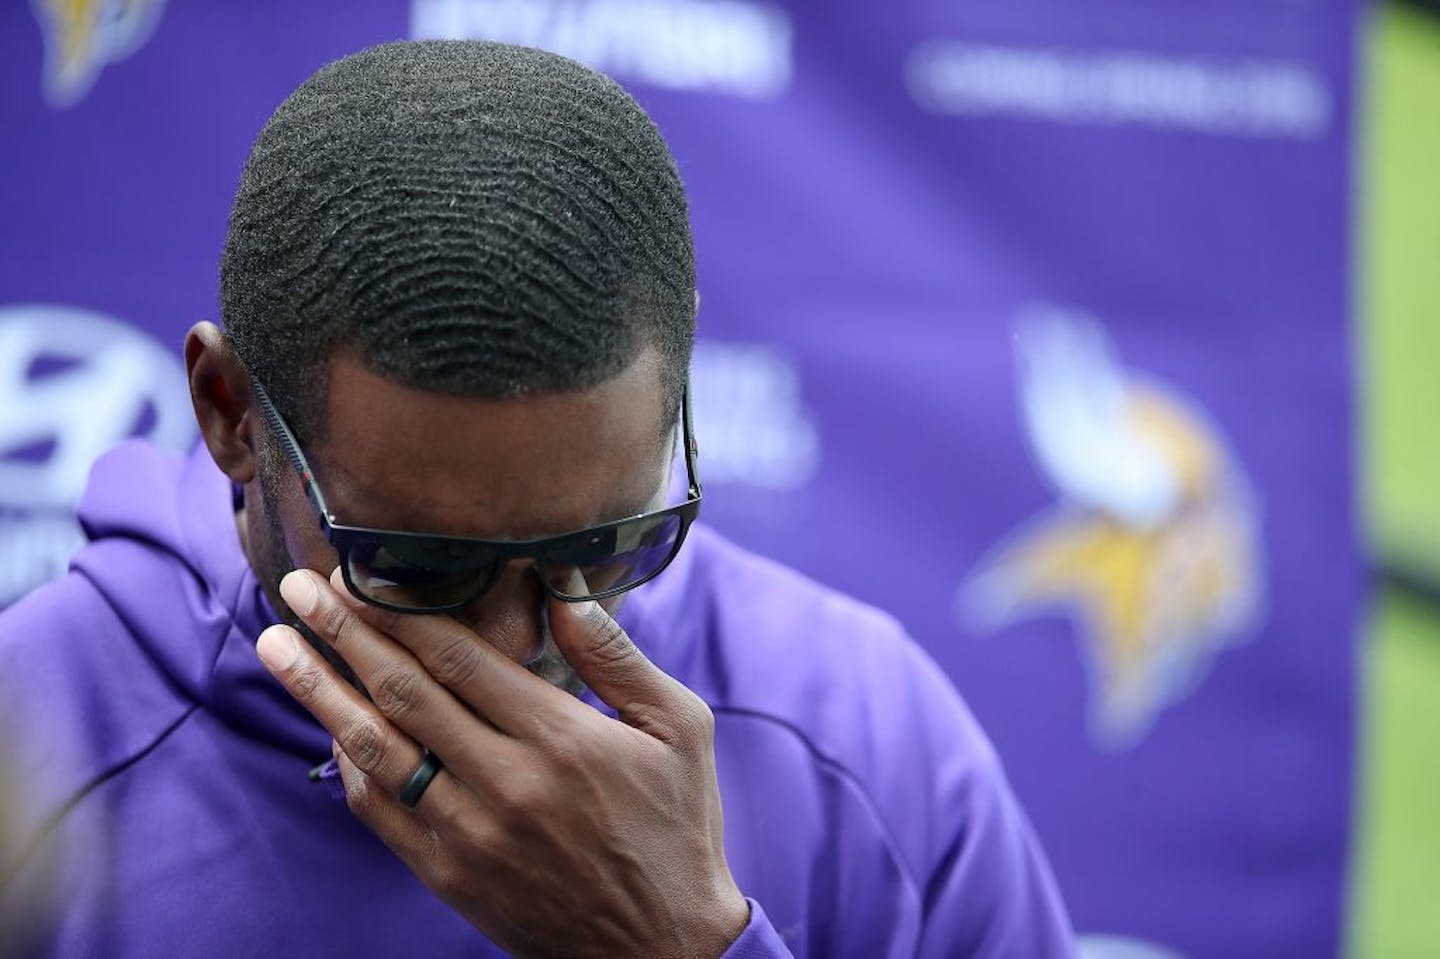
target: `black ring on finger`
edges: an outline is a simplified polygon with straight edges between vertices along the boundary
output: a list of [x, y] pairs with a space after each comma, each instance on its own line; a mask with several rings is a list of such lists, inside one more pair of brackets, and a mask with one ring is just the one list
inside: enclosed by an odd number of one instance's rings
[[408, 808], [414, 808], [430, 784], [443, 768], [443, 764], [439, 757], [427, 748], [423, 752], [421, 763], [410, 776], [399, 794], [399, 801]]

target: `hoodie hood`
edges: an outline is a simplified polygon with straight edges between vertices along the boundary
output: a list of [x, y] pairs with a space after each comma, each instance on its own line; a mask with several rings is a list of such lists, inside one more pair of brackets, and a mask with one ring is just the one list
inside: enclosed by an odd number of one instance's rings
[[218, 719], [290, 751], [319, 758], [329, 754], [329, 736], [282, 690], [255, 657], [254, 642], [262, 630], [280, 620], [268, 603], [240, 543], [235, 514], [240, 505], [238, 492], [200, 444], [186, 457], [137, 440], [120, 445], [97, 460], [77, 512], [89, 543], [72, 562], [72, 569], [87, 578], [126, 625], [136, 647], [176, 694], [205, 709]]

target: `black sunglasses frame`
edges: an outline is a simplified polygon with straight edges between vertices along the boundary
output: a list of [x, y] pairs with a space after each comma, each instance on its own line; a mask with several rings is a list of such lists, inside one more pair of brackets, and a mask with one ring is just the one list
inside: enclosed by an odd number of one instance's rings
[[[338, 551], [343, 579], [350, 592], [365, 603], [393, 612], [420, 614], [449, 612], [463, 608], [481, 597], [499, 579], [495, 572], [513, 559], [528, 558], [533, 562], [548, 593], [561, 601], [573, 603], [611, 598], [645, 584], [665, 570], [675, 558], [700, 510], [702, 488], [698, 471], [698, 449], [694, 436], [688, 381], [682, 393], [681, 414], [688, 492], [685, 503], [554, 536], [521, 541], [496, 541], [411, 531], [343, 525], [329, 508], [298, 441], [261, 384], [252, 375], [251, 384], [266, 423], [279, 438], [287, 458], [298, 473], [306, 495], [330, 544]], [[490, 555], [487, 574], [473, 594], [450, 604], [421, 606], [394, 604], [363, 593], [352, 580], [350, 553], [359, 542], [392, 539], [462, 544]], [[636, 522], [661, 520], [676, 515], [680, 523], [674, 544], [665, 560], [639, 580], [592, 594], [576, 596], [559, 591], [544, 573], [545, 552], [567, 542], [573, 543], [579, 537], [602, 539], [608, 532]]]

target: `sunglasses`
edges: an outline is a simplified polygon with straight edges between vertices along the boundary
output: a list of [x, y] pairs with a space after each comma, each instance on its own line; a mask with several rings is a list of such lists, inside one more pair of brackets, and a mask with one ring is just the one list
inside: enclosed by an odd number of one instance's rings
[[687, 383], [682, 397], [681, 416], [689, 495], [684, 503], [560, 535], [525, 541], [495, 541], [417, 532], [341, 525], [326, 503], [297, 439], [258, 380], [251, 380], [264, 420], [283, 446], [328, 539], [338, 553], [346, 588], [365, 602], [387, 610], [408, 613], [442, 613], [465, 607], [485, 593], [510, 561], [530, 558], [549, 594], [567, 603], [610, 598], [653, 580], [674, 559], [699, 512], [701, 492]]

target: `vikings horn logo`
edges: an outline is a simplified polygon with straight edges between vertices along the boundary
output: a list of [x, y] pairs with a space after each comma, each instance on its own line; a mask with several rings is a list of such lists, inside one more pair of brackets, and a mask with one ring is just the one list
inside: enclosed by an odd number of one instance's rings
[[31, 0], [45, 39], [45, 95], [51, 106], [58, 109], [71, 106], [87, 94], [102, 67], [131, 55], [146, 42], [156, 26], [165, 0]]
[[991, 630], [1023, 618], [1058, 612], [1074, 621], [1090, 673], [1089, 725], [1095, 743], [1114, 750], [1138, 743], [1163, 709], [1195, 689], [1219, 650], [1252, 636], [1259, 618], [1263, 573], [1256, 504], [1246, 479], [1204, 414], [1172, 391], [1123, 369], [1101, 327], [1083, 315], [1050, 309], [1024, 323], [1016, 339], [1020, 397], [1030, 444], [1040, 469], [1060, 495], [1060, 503], [1018, 529], [982, 563], [962, 587], [957, 601], [963, 619]]

